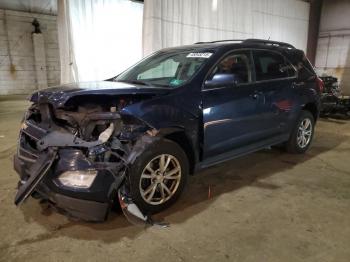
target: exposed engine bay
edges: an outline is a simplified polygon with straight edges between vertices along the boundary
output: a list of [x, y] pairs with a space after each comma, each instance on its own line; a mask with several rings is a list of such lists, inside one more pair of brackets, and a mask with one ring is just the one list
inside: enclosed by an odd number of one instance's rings
[[[116, 96], [77, 96], [67, 102], [64, 107], [55, 108], [50, 102], [38, 100], [29, 108], [24, 117], [20, 134], [18, 150], [15, 160], [15, 169], [20, 175], [21, 179], [14, 204], [19, 205], [30, 195], [45, 199], [57, 209], [62, 210], [72, 216], [91, 221], [101, 221], [105, 220], [111, 205], [119, 201], [125, 216], [132, 222], [140, 222], [148, 224], [154, 224], [149, 216], [143, 214], [133, 202], [128, 192], [128, 167], [147, 146], [158, 139], [156, 130], [141, 120], [122, 111], [126, 107], [145, 99], [153, 97], [149, 95], [129, 95], [117, 97]], [[78, 193], [84, 197], [86, 193], [86, 199], [80, 200], [73, 198]], [[95, 199], [90, 199], [92, 194]]]

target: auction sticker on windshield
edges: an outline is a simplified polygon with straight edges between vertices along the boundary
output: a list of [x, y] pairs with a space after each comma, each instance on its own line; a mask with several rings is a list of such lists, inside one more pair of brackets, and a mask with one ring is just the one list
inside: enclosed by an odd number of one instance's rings
[[192, 58], [208, 58], [214, 53], [205, 52], [207, 53], [190, 53], [185, 57]]

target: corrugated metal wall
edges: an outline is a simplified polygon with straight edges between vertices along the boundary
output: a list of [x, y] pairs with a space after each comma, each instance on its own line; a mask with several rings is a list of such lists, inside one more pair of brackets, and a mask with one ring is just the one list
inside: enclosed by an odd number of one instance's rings
[[350, 0], [324, 0], [322, 9], [318, 42], [315, 65], [319, 74], [329, 74], [339, 78], [341, 86], [343, 89], [344, 94], [350, 95]]
[[261, 38], [265, 39], [269, 37], [274, 40], [287, 42], [302, 50], [306, 51], [308, 30], [309, 12], [310, 4], [304, 1], [292, 0], [252, 0], [252, 30], [254, 38]]
[[310, 3], [299, 0], [146, 0], [144, 8], [144, 21], [143, 44], [144, 54], [166, 47], [190, 44], [199, 41], [206, 41], [224, 39], [261, 38], [288, 42], [301, 49], [306, 50], [308, 29], [309, 13]]

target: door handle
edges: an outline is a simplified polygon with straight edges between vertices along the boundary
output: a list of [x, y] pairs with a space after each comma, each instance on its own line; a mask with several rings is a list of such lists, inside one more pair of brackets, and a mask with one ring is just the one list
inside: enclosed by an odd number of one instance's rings
[[292, 84], [292, 88], [296, 88], [301, 87], [305, 85], [305, 82], [293, 82]]
[[249, 96], [254, 99], [258, 99], [259, 96], [262, 95], [262, 92], [255, 91], [254, 93]]
[[254, 99], [257, 99], [259, 96], [259, 94], [255, 93], [252, 95], [250, 96]]

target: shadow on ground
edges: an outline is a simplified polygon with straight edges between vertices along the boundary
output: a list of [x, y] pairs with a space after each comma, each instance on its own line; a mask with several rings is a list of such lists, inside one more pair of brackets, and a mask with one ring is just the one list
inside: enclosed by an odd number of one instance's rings
[[[230, 161], [202, 171], [195, 175], [190, 177], [185, 191], [176, 204], [167, 210], [155, 216], [155, 219], [164, 220], [172, 225], [182, 223], [220, 201], [220, 195], [237, 190], [243, 187], [250, 186], [262, 188], [269, 190], [278, 190], [280, 186], [262, 181], [266, 178], [273, 175], [293, 168], [327, 151], [333, 150], [345, 140], [346, 136], [325, 131], [321, 131], [317, 130], [316, 136], [311, 149], [305, 155], [294, 155], [283, 153], [278, 149], [265, 150]], [[109, 243], [118, 241], [123, 238], [127, 238], [132, 239], [138, 236], [144, 229], [143, 227], [133, 226], [127, 221], [120, 211], [112, 212], [106, 222], [102, 223], [89, 223], [70, 220], [46, 208], [41, 208], [37, 201], [30, 199], [21, 209], [27, 222], [35, 221], [47, 229], [46, 233], [39, 235], [34, 239], [25, 239], [16, 244], [20, 245], [37, 242], [62, 236], [77, 239], [94, 240], [98, 240]], [[342, 124], [339, 120], [335, 124]]]

